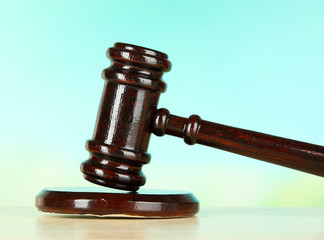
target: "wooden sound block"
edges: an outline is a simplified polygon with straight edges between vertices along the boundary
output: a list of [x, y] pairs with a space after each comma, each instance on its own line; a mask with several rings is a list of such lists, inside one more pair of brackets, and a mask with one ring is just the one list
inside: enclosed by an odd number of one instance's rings
[[102, 217], [134, 217], [157, 218], [163, 218], [186, 217], [192, 216], [198, 212], [199, 208], [199, 202], [192, 193], [180, 191], [142, 189], [137, 192], [127, 192], [119, 190], [95, 187], [89, 188], [47, 188], [42, 190], [36, 197], [36, 206], [40, 211], [47, 212], [65, 214], [81, 214], [92, 215]]

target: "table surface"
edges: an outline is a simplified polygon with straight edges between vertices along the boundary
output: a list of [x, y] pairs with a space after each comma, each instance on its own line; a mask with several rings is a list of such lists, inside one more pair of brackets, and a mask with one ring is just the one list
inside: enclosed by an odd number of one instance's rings
[[188, 240], [193, 239], [227, 239], [225, 240], [238, 239], [261, 240], [265, 239], [274, 240], [287, 239], [324, 240], [324, 208], [217, 208], [209, 210], [201, 210], [197, 216], [189, 218], [167, 219], [145, 219], [101, 218], [86, 216], [71, 216], [50, 214], [38, 212], [35, 208], [14, 208], [0, 208], [1, 215], [0, 222], [0, 239], [4, 239], [8, 240], [13, 239], [90, 239], [94, 240], [99, 239], [184, 239]]

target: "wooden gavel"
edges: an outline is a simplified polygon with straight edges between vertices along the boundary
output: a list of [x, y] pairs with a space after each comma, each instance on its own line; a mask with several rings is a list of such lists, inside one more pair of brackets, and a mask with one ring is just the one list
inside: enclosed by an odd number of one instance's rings
[[112, 61], [112, 65], [103, 71], [103, 76], [105, 83], [93, 138], [86, 143], [86, 148], [90, 154], [90, 158], [81, 164], [81, 170], [84, 174], [85, 179], [97, 184], [118, 189], [137, 191], [145, 182], [145, 177], [141, 170], [143, 164], [149, 163], [150, 157], [147, 150], [151, 132], [159, 136], [166, 134], [183, 138], [186, 143], [192, 145], [197, 143], [220, 149], [320, 176], [324, 177], [324, 147], [307, 143], [214, 123], [202, 120], [198, 115], [191, 115], [188, 119], [170, 114], [167, 109], [156, 109], [160, 93], [165, 91], [166, 85], [161, 79], [163, 72], [170, 71], [171, 65], [167, 55], [161, 52], [138, 46], [122, 43], [116, 43], [113, 48], [108, 48], [107, 55]]

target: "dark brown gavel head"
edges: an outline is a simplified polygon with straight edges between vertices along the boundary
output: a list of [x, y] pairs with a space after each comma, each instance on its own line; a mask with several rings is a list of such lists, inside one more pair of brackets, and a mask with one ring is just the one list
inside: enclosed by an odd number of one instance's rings
[[81, 164], [81, 170], [84, 174], [84, 178], [94, 183], [105, 186], [120, 189], [134, 191], [138, 190], [145, 182], [145, 176], [142, 172], [142, 165], [150, 162], [150, 156], [147, 151], [151, 131], [150, 127], [153, 116], [157, 109], [157, 105], [160, 93], [165, 91], [166, 86], [161, 78], [163, 73], [170, 70], [171, 65], [166, 54], [150, 49], [128, 44], [120, 43], [116, 43], [113, 47], [108, 49], [107, 54], [113, 64], [102, 72], [105, 83], [94, 132], [92, 140], [87, 141], [86, 148], [90, 154], [89, 159]]

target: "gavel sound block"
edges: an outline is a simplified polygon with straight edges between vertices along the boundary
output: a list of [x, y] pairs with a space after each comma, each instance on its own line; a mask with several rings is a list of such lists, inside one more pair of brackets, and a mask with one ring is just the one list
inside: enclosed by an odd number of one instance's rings
[[[147, 152], [151, 132], [160, 137], [166, 134], [182, 138], [188, 144], [192, 145], [196, 143], [220, 149], [320, 176], [324, 177], [324, 147], [307, 143], [214, 123], [202, 120], [198, 115], [191, 115], [188, 119], [170, 114], [167, 109], [157, 109], [158, 100], [161, 93], [165, 91], [166, 86], [162, 78], [163, 72], [169, 71], [171, 65], [166, 54], [148, 48], [122, 43], [116, 43], [113, 48], [108, 49], [107, 56], [112, 60], [112, 65], [103, 71], [102, 77], [106, 80], [92, 140], [85, 143], [91, 157], [80, 165], [85, 178], [91, 182], [104, 186], [123, 190], [136, 191], [145, 183], [145, 177], [141, 170], [143, 164], [149, 163], [151, 157]], [[189, 192], [186, 198], [192, 200], [185, 203], [192, 206], [190, 213], [179, 215], [179, 210], [175, 216], [189, 216], [198, 211], [198, 202]], [[39, 199], [46, 200], [40, 195]], [[131, 195], [135, 193], [126, 193]]]

